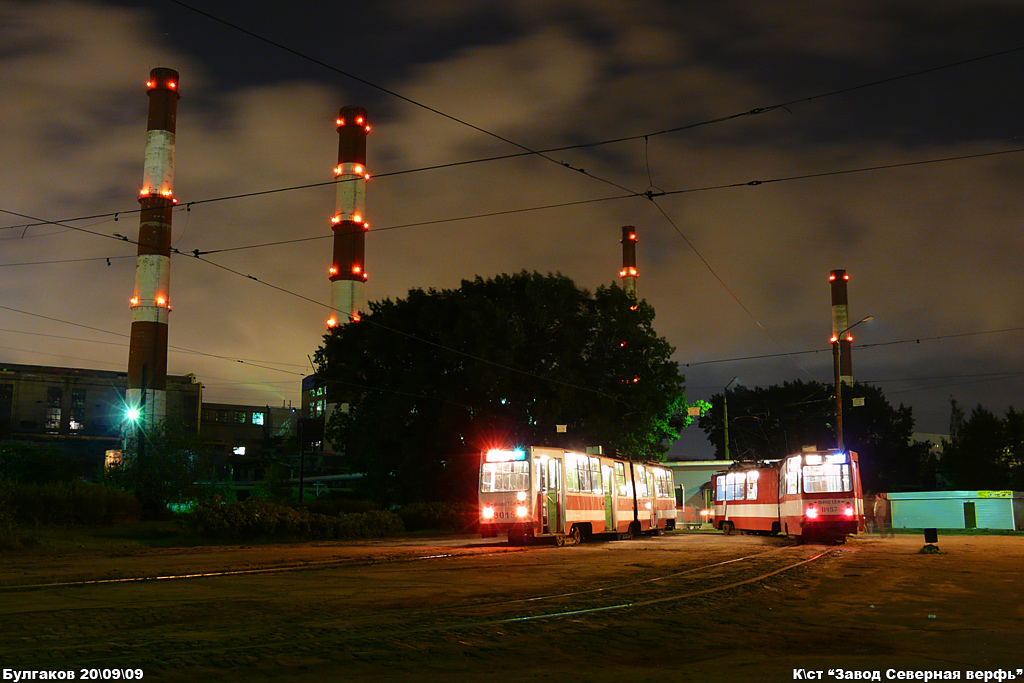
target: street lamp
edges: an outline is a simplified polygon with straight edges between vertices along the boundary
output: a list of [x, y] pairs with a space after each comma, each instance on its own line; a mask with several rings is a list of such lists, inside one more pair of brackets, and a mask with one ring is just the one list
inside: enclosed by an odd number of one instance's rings
[[727, 390], [732, 384], [738, 381], [738, 376], [736, 376], [727, 384], [723, 390], [723, 407], [724, 429], [724, 459], [729, 460], [729, 429], [727, 405]]
[[[836, 409], [836, 434], [837, 448], [841, 451], [845, 450], [843, 435], [843, 422], [841, 392], [840, 365], [840, 339], [856, 326], [864, 322], [872, 320], [873, 316], [869, 315], [838, 333], [831, 341], [833, 345], [834, 373], [835, 383]], [[852, 335], [846, 340], [852, 342]]]

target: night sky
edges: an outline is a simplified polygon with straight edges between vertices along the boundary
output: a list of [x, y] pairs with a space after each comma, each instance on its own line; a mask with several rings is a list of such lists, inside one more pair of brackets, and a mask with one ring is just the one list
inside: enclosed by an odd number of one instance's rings
[[[879, 384], [892, 403], [913, 406], [919, 432], [947, 432], [951, 397], [970, 408], [980, 402], [999, 413], [1021, 400], [1024, 297], [1021, 281], [1024, 149], [1024, 4], [1008, 0], [764, 2], [546, 1], [194, 2], [222, 22], [173, 2], [0, 2], [0, 361], [125, 371], [136, 246], [113, 235], [136, 239], [148, 102], [144, 84], [151, 68], [163, 65], [180, 71], [173, 236], [171, 276], [170, 374], [195, 373], [205, 386], [204, 401], [296, 405], [327, 315], [334, 187], [327, 185], [232, 199], [237, 195], [329, 182], [338, 156], [334, 118], [341, 105], [363, 105], [370, 113], [366, 297], [403, 297], [410, 288], [452, 288], [463, 279], [519, 271], [561, 272], [589, 289], [618, 280], [621, 225], [638, 227], [639, 294], [657, 310], [656, 328], [677, 350], [690, 400], [710, 398], [736, 376], [750, 388], [796, 379], [832, 382], [829, 270], [848, 270], [851, 322], [872, 315], [855, 333], [855, 379]], [[563, 147], [621, 139], [615, 143], [425, 170], [523, 152]], [[699, 431], [676, 449], [696, 458], [711, 454]]]

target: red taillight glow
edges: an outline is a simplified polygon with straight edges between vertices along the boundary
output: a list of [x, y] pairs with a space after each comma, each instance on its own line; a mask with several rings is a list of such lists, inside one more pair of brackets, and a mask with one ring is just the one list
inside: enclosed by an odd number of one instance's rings
[[526, 518], [528, 511], [526, 506], [518, 506], [516, 509], [516, 516], [519, 518]]
[[484, 507], [482, 511], [482, 515], [484, 519], [494, 519], [494, 511], [493, 507]]
[[805, 511], [805, 515], [807, 519], [817, 519], [819, 515], [819, 512], [817, 508], [813, 506], [809, 506]]
[[853, 518], [855, 514], [853, 506], [849, 506], [845, 508], [844, 509], [843, 513], [845, 517], [849, 518]]

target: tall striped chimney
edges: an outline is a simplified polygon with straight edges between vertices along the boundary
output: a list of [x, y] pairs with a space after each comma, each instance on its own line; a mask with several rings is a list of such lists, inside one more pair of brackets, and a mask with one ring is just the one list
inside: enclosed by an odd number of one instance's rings
[[168, 341], [170, 258], [172, 211], [176, 201], [173, 192], [174, 154], [176, 119], [179, 81], [177, 71], [166, 68], [156, 68], [151, 71], [147, 86], [149, 107], [143, 181], [139, 196], [141, 208], [134, 294], [130, 301], [132, 320], [129, 355], [127, 400], [128, 408], [138, 410], [138, 418], [152, 426], [166, 418], [167, 345]]
[[832, 338], [835, 339], [842, 332], [846, 332], [839, 341], [840, 349], [840, 367], [839, 376], [842, 383], [849, 385], [853, 384], [851, 350], [852, 338], [848, 331], [850, 325], [848, 311], [847, 284], [849, 277], [845, 270], [837, 269], [830, 272], [832, 312]]
[[637, 283], [638, 273], [636, 265], [636, 245], [637, 241], [636, 230], [634, 226], [623, 226], [620, 242], [622, 246], [622, 267], [620, 274], [623, 289], [635, 300], [637, 295]]
[[365, 185], [370, 176], [366, 169], [366, 136], [371, 131], [366, 110], [360, 107], [342, 107], [335, 124], [339, 135], [338, 165], [333, 169], [336, 181], [336, 211], [331, 220], [334, 234], [333, 261], [328, 273], [331, 283], [331, 312], [327, 322], [328, 330], [343, 322], [357, 322], [364, 307], [363, 283], [367, 280], [364, 259], [365, 231], [370, 227], [365, 218]]

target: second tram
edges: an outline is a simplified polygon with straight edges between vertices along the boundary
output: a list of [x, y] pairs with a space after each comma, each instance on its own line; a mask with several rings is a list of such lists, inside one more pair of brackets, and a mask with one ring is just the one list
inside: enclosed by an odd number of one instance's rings
[[484, 538], [506, 533], [511, 544], [525, 543], [536, 537], [551, 537], [560, 546], [567, 540], [576, 544], [594, 534], [615, 535], [620, 538], [675, 528], [676, 514], [672, 471], [658, 465], [637, 463], [617, 458], [546, 447], [526, 447], [511, 449], [494, 449], [482, 454], [479, 493], [480, 530]]
[[713, 526], [727, 533], [734, 531], [776, 534], [781, 533], [807, 540], [844, 541], [848, 535], [857, 533], [864, 528], [864, 507], [857, 452], [832, 450], [797, 453], [768, 464], [738, 463], [713, 478], [714, 495]]

